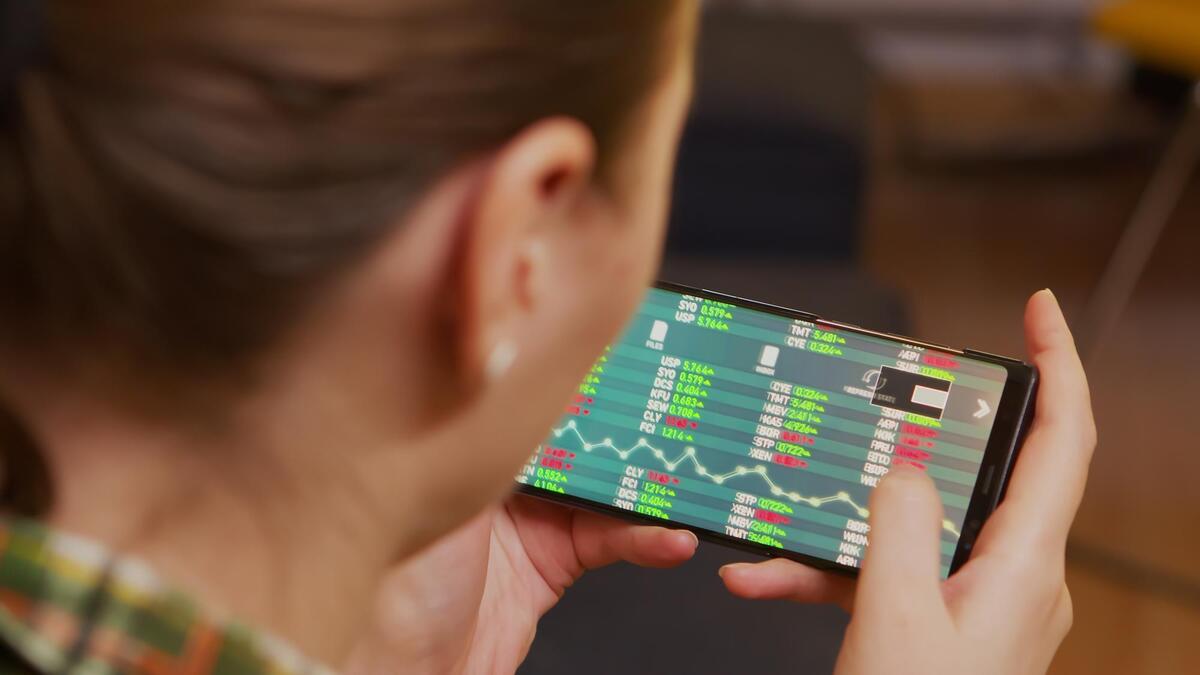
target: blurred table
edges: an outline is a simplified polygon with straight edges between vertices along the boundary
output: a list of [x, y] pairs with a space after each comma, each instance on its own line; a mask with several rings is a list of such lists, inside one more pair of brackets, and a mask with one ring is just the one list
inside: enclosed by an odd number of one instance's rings
[[715, 0], [714, 5], [734, 5], [750, 9], [795, 11], [815, 15], [870, 21], [900, 21], [919, 20], [923, 22], [948, 23], [954, 22], [1015, 24], [1038, 20], [1056, 19], [1082, 21], [1106, 0], [972, 0], [968, 3], [961, 0]]
[[1095, 23], [1100, 32], [1141, 58], [1196, 82], [1182, 113], [1178, 126], [1112, 254], [1088, 304], [1078, 332], [1083, 344], [1081, 350], [1086, 360], [1094, 361], [1120, 316], [1126, 308], [1153, 252], [1200, 163], [1200, 4], [1183, 0], [1125, 0], [1109, 5], [1096, 16]]

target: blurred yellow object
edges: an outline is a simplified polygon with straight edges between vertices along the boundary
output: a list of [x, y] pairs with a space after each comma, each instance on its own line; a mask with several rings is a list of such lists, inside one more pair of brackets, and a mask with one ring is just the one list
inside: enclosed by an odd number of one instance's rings
[[1144, 60], [1191, 77], [1200, 77], [1200, 0], [1120, 0], [1101, 9], [1095, 19], [1096, 30], [1114, 41], [1122, 44]]

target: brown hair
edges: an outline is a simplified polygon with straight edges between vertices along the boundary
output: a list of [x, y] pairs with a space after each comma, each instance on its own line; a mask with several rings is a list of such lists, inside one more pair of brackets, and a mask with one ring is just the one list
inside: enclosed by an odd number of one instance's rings
[[[182, 391], [217, 374], [245, 374], [327, 285], [381, 239], [418, 194], [451, 166], [496, 147], [536, 119], [559, 114], [578, 118], [594, 131], [604, 164], [628, 117], [660, 72], [668, 23], [677, 3], [664, 0], [341, 0], [322, 3], [288, 0], [216, 0], [170, 3], [147, 0], [48, 1], [46, 63], [23, 78], [17, 109], [0, 136], [0, 350], [70, 370], [79, 358], [129, 382], [167, 384]], [[32, 445], [7, 415], [0, 415], [6, 484]]]

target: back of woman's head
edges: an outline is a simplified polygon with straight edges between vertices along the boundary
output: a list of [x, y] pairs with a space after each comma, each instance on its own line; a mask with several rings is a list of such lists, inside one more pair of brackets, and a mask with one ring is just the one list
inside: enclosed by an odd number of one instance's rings
[[600, 181], [630, 114], [659, 74], [665, 25], [676, 3], [654, 0], [505, 0], [218, 0], [166, 3], [150, 0], [57, 0], [45, 2], [45, 38], [39, 63], [18, 78], [0, 136], [0, 352], [69, 377], [95, 371], [108, 381], [179, 392], [242, 376], [328, 286], [380, 241], [425, 189], [451, 168], [494, 149], [535, 120], [561, 115], [582, 121], [597, 140]]
[[140, 0], [49, 1], [45, 67], [24, 80], [5, 173], [23, 177], [24, 186], [5, 185], [0, 230], [0, 339], [7, 345], [49, 354], [104, 354], [115, 366], [154, 371], [201, 371], [250, 357], [276, 335], [314, 290], [370, 247], [416, 194], [452, 164], [486, 151], [540, 117], [564, 113], [586, 122], [603, 145], [615, 143], [624, 117], [652, 79], [668, 2], [633, 0], [598, 0], [593, 2], [449, 0], [303, 2], [292, 0], [168, 3]]

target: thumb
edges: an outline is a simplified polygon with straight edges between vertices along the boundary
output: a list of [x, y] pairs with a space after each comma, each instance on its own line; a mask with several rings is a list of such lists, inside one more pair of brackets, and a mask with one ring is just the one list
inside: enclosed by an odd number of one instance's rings
[[872, 493], [870, 501], [870, 525], [869, 542], [856, 597], [856, 610], [866, 603], [881, 603], [895, 607], [895, 602], [912, 603], [940, 602], [940, 542], [943, 514], [941, 501], [933, 482], [924, 472], [905, 464], [893, 468]]

